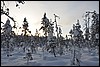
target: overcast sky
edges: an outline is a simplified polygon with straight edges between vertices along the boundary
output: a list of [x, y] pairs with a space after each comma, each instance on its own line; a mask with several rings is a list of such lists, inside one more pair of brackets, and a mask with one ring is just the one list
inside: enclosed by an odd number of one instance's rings
[[[24, 5], [21, 5], [20, 3], [20, 9], [15, 7], [16, 5], [14, 1], [7, 1], [9, 2], [5, 2], [7, 3], [7, 7], [11, 8], [10, 9], [10, 15], [15, 18], [15, 19], [19, 25], [17, 26], [21, 26], [23, 22], [24, 18], [25, 17], [26, 17], [28, 22], [29, 22], [29, 28], [32, 32], [33, 36], [35, 34], [35, 30], [40, 28], [42, 26], [41, 23], [41, 17], [42, 19], [45, 11], [47, 15], [48, 20], [49, 19], [53, 19], [51, 20], [54, 21], [54, 15], [52, 14], [55, 14], [59, 16], [60, 18], [61, 19], [57, 19], [58, 25], [61, 25], [62, 31], [63, 34], [62, 34], [65, 38], [65, 35], [69, 33], [70, 29], [71, 29], [73, 24], [75, 24], [77, 19], [81, 20], [80, 21], [81, 26], [82, 25], [84, 24], [83, 21], [83, 17], [82, 19], [83, 13], [84, 15], [86, 11], [92, 11], [96, 10], [97, 13], [99, 13], [99, 1], [26, 1]], [[1, 17], [1, 18], [4, 23], [6, 21], [6, 17], [4, 16]], [[11, 24], [13, 25], [13, 23], [11, 20]], [[42, 31], [40, 31], [40, 32], [42, 36]]]

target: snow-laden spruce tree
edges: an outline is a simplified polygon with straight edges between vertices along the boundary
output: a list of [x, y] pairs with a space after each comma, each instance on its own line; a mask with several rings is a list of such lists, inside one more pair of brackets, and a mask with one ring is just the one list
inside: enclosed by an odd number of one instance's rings
[[50, 50], [51, 54], [53, 51], [54, 55], [55, 56], [56, 56], [55, 51], [55, 43], [53, 42], [55, 42], [53, 37], [54, 31], [53, 27], [54, 28], [53, 24], [54, 26], [54, 22], [50, 21], [49, 20], [46, 16], [46, 13], [44, 13], [44, 17], [42, 19], [42, 23], [40, 23], [44, 25], [40, 28], [40, 30], [43, 29], [44, 34], [46, 38], [45, 43], [45, 45], [48, 52], [51, 48], [51, 52]]
[[5, 39], [5, 41], [6, 45], [5, 43], [7, 54], [8, 57], [10, 54], [11, 49], [13, 49], [12, 46], [13, 48], [13, 43], [12, 45], [13, 40], [12, 31], [12, 27], [10, 23], [10, 20], [8, 18], [5, 24], [4, 24], [2, 28], [4, 37]]
[[97, 49], [99, 54], [99, 48], [97, 48], [99, 45], [99, 14], [95, 11], [93, 12], [92, 13], [92, 22], [90, 23], [92, 23], [91, 27], [90, 31], [91, 29], [91, 39], [92, 43], [91, 48]]
[[22, 37], [23, 35], [23, 41], [24, 45], [23, 43], [23, 49], [26, 54], [24, 58], [25, 60], [26, 58], [27, 64], [28, 64], [30, 60], [33, 60], [32, 54], [33, 50], [30, 48], [33, 48], [33, 44], [35, 49], [35, 45], [31, 39], [31, 37], [29, 40], [28, 33], [31, 34], [32, 37], [31, 31], [29, 31], [28, 26], [29, 28], [28, 22], [25, 16], [22, 26], [23, 26], [22, 29], [23, 27], [22, 33], [23, 31]]
[[[84, 30], [85, 30], [85, 34], [84, 35], [85, 35], [85, 43], [87, 48], [88, 47], [90, 55], [93, 49], [96, 49], [96, 48], [99, 45], [99, 14], [95, 10], [93, 12], [92, 11], [87, 11], [84, 17], [84, 21], [85, 21], [85, 29]], [[97, 49], [98, 49], [98, 48]]]
[[71, 65], [73, 65], [80, 66], [80, 62], [81, 54], [81, 49], [82, 43], [81, 45], [82, 37], [82, 33], [83, 33], [80, 28], [81, 28], [81, 24], [80, 26], [79, 21], [78, 19], [76, 24], [77, 25], [73, 24], [73, 30], [72, 28], [70, 32], [69, 32], [72, 36], [71, 41], [72, 39], [71, 43], [72, 41], [72, 46], [71, 50], [72, 50], [71, 55], [72, 59], [71, 57]]

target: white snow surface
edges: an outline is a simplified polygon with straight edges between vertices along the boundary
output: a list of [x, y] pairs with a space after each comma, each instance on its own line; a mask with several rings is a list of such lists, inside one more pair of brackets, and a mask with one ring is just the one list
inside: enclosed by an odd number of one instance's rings
[[[60, 56], [61, 55], [57, 55], [57, 57], [54, 57], [54, 55], [50, 53], [49, 53], [46, 51], [44, 51], [44, 55], [41, 49], [40, 47], [36, 54], [32, 53], [34, 54], [32, 54], [33, 60], [30, 60], [28, 64], [27, 63], [26, 59], [22, 58], [25, 57], [25, 51], [24, 53], [22, 49], [17, 50], [19, 49], [16, 47], [14, 51], [11, 53], [13, 55], [9, 57], [6, 56], [5, 50], [4, 52], [1, 48], [1, 66], [71, 66], [71, 61], [70, 57], [71, 59], [70, 52], [68, 51], [64, 54]], [[99, 55], [96, 53], [92, 53], [90, 56], [90, 53], [89, 53], [87, 48], [84, 48], [82, 52], [81, 61], [80, 62], [80, 66], [99, 66]]]

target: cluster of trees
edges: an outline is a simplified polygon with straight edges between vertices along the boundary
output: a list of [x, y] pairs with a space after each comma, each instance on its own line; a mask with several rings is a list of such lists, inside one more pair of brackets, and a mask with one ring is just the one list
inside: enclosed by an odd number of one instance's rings
[[[40, 31], [42, 29], [44, 33], [45, 37], [39, 37], [39, 33], [37, 29], [36, 30], [36, 35], [33, 37], [30, 30], [28, 29], [29, 25], [27, 24], [29, 24], [25, 16], [22, 26], [23, 27], [18, 28], [17, 28], [16, 23], [16, 22], [13, 17], [9, 16], [9, 11], [10, 9], [6, 7], [5, 1], [1, 1], [3, 5], [1, 7], [1, 15], [6, 15], [9, 19], [8, 18], [5, 24], [2, 21], [0, 22], [4, 24], [2, 28], [3, 32], [0, 34], [5, 37], [3, 37], [3, 38], [7, 44], [8, 45], [5, 45], [7, 49], [8, 52], [12, 46], [12, 42], [16, 42], [15, 44], [17, 45], [21, 43], [22, 42], [24, 42], [24, 44], [32, 44], [32, 45], [27, 45], [28, 46], [32, 47], [33, 44], [37, 46], [33, 46], [33, 47], [38, 47], [37, 44], [44, 44], [41, 46], [45, 46], [46, 50], [54, 54], [55, 58], [57, 53], [59, 53], [61, 56], [64, 52], [63, 47], [66, 47], [67, 50], [69, 47], [73, 47], [74, 48], [72, 52], [73, 57], [72, 58], [72, 65], [78, 64], [79, 66], [80, 64], [81, 51], [80, 51], [84, 45], [83, 43], [85, 43], [85, 46], [88, 46], [89, 49], [93, 47], [94, 46], [99, 46], [99, 14], [96, 13], [96, 11], [90, 12], [91, 11], [86, 12], [85, 19], [84, 18], [85, 22], [85, 33], [84, 35], [82, 29], [81, 31], [81, 26], [79, 22], [79, 21], [78, 19], [76, 24], [73, 24], [73, 29], [71, 29], [69, 33], [71, 34], [71, 39], [68, 39], [66, 34], [66, 41], [64, 38], [61, 34], [62, 34], [62, 32], [61, 27], [58, 27], [57, 18], [60, 19], [60, 17], [54, 14], [55, 20], [54, 22], [50, 21], [46, 16], [46, 13], [44, 13], [44, 17], [42, 19], [42, 23], [40, 24], [44, 25], [38, 30]], [[16, 35], [15, 34], [13, 30], [12, 32], [12, 28], [20, 29], [22, 28], [23, 29], [22, 31], [23, 33], [24, 34], [20, 35], [24, 37], [19, 37]], [[16, 7], [18, 7], [20, 3], [24, 4], [26, 2], [22, 1], [16, 1]], [[54, 25], [55, 25], [57, 36], [52, 35], [54, 34]], [[14, 26], [11, 26], [10, 22], [9, 18], [10, 19], [14, 22]], [[31, 35], [29, 38], [27, 33], [30, 33]], [[92, 23], [90, 27], [89, 23], [90, 25], [90, 20], [92, 18], [91, 24]], [[90, 14], [92, 14], [92, 15], [90, 18]], [[76, 51], [76, 47], [78, 48]], [[77, 62], [74, 61], [76, 60]], [[85, 35], [85, 39], [84, 37]], [[32, 40], [32, 36], [33, 38]], [[33, 50], [32, 48], [31, 50]], [[24, 47], [25, 49], [25, 46]]]

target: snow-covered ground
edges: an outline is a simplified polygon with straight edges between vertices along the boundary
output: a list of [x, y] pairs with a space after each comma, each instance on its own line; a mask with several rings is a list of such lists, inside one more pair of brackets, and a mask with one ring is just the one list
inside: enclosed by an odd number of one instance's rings
[[[30, 60], [28, 64], [27, 63], [26, 59], [22, 58], [25, 57], [25, 54], [22, 49], [14, 48], [16, 49], [12, 52], [12, 56], [8, 57], [7, 57], [5, 52], [1, 49], [1, 66], [71, 66], [71, 58], [70, 60], [71, 56], [70, 52], [67, 52], [61, 56], [59, 55], [56, 56], [58, 57], [54, 57], [54, 55], [45, 51], [44, 50], [44, 55], [41, 49], [39, 49], [35, 55], [34, 53], [32, 54], [33, 60]], [[80, 66], [99, 66], [99, 55], [96, 53], [91, 52], [93, 53], [90, 55], [90, 53], [89, 53], [87, 48], [84, 48], [82, 52], [81, 61], [80, 62]]]

